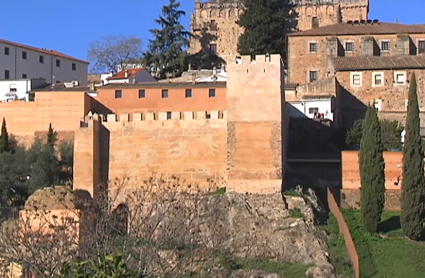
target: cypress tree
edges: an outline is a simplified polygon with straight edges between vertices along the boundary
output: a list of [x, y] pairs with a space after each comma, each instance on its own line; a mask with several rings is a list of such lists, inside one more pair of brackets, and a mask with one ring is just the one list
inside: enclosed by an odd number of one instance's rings
[[424, 164], [424, 155], [421, 142], [420, 131], [420, 126], [419, 109], [416, 89], [417, 89], [415, 74], [413, 72], [411, 79], [409, 91], [406, 124], [406, 131], [403, 151], [402, 186], [401, 211], [401, 224], [404, 235], [411, 239], [416, 240], [421, 238], [423, 230], [424, 213], [425, 191]]
[[381, 218], [385, 203], [385, 175], [384, 171], [385, 167], [383, 155], [383, 147], [381, 137], [381, 128], [375, 107], [373, 106], [368, 107], [363, 125], [363, 130], [360, 144], [359, 159], [361, 183], [361, 212], [363, 225], [366, 231], [371, 232], [376, 232]]
[[7, 152], [9, 151], [9, 138], [7, 129], [6, 124], [5, 118], [3, 118], [1, 129], [0, 142], [0, 153]]
[[54, 148], [55, 145], [57, 140], [57, 132], [53, 130], [51, 123], [50, 122], [47, 137], [47, 145], [51, 147], [52, 148]]

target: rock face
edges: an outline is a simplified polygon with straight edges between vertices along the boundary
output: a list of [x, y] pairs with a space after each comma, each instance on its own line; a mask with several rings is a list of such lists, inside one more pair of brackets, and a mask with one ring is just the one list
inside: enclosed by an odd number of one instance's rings
[[[266, 259], [276, 261], [283, 261], [308, 265], [312, 265], [307, 272], [305, 277], [324, 278], [330, 278], [335, 277], [334, 268], [329, 261], [326, 234], [316, 226], [312, 207], [301, 197], [293, 197], [287, 196], [288, 210], [285, 210], [281, 194], [267, 195], [244, 195], [233, 193], [229, 193], [219, 196], [213, 196], [207, 199], [200, 218], [198, 235], [199, 240], [211, 248], [224, 249], [237, 257], [257, 259]], [[291, 217], [294, 209], [303, 214], [300, 218]], [[255, 277], [273, 277], [271, 276], [251, 276]], [[237, 277], [252, 277], [250, 276], [233, 276]]]

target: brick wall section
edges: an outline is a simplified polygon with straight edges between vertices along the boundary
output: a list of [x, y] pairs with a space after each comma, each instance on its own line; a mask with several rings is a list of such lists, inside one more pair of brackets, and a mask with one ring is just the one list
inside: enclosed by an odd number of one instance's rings
[[[358, 151], [344, 151], [341, 153], [342, 173], [342, 188], [345, 189], [357, 190], [361, 188], [359, 168]], [[385, 177], [386, 181], [385, 186], [387, 190], [401, 190], [402, 158], [402, 152], [384, 152], [385, 170]]]
[[355, 246], [354, 242], [352, 238], [348, 227], [340, 210], [334, 197], [328, 187], [327, 190], [327, 197], [328, 205], [330, 210], [337, 220], [340, 233], [342, 233], [344, 237], [345, 245], [351, 261], [356, 278], [360, 278], [360, 271], [359, 258]]
[[[361, 195], [360, 190], [342, 189], [341, 192], [341, 207], [348, 209], [360, 209], [360, 197]], [[385, 195], [385, 205], [384, 209], [388, 211], [401, 211], [401, 198], [402, 190], [386, 190]]]
[[284, 175], [282, 160], [286, 159], [285, 150], [282, 151], [282, 139], [285, 143], [284, 131], [281, 127], [281, 122], [285, 115], [281, 108], [285, 109], [286, 105], [281, 105], [284, 100], [283, 65], [279, 55], [272, 55], [268, 57], [258, 54], [252, 62], [249, 56], [243, 56], [240, 64], [228, 63], [228, 72], [227, 111], [228, 115], [227, 146], [227, 156], [228, 186], [241, 187], [248, 181], [255, 183], [262, 182], [266, 185], [273, 179], [275, 185]]

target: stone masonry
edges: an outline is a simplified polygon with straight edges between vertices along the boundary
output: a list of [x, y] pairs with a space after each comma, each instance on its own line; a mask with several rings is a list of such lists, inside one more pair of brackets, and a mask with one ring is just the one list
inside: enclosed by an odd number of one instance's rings
[[[195, 9], [191, 18], [191, 32], [200, 38], [191, 40], [189, 52], [194, 53], [201, 51], [213, 51], [220, 57], [227, 61], [238, 55], [237, 50], [238, 37], [243, 33], [243, 29], [236, 23], [239, 17], [243, 12], [245, 8], [242, 1], [238, 0], [224, 2], [219, 0], [211, 1], [203, 3], [199, 0], [196, 0]], [[295, 17], [291, 21], [295, 25], [290, 28], [296, 31], [302, 31], [323, 26], [354, 20], [364, 20], [368, 19], [369, 5], [369, 0], [348, 0], [320, 1], [316, 0], [310, 1], [304, 0], [300, 0], [294, 5], [288, 5], [288, 15]]]

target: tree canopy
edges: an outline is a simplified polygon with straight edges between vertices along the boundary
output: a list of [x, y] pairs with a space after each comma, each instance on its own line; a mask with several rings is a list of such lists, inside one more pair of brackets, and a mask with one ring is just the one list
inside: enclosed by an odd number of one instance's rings
[[401, 217], [400, 217], [402, 229], [406, 237], [415, 240], [420, 239], [423, 235], [423, 228], [425, 208], [425, 188], [424, 165], [424, 155], [420, 133], [420, 123], [416, 78], [413, 72], [411, 79], [409, 91], [406, 124], [406, 131], [403, 149], [402, 187], [401, 210]]
[[169, 0], [169, 4], [162, 7], [162, 15], [154, 22], [160, 25], [161, 29], [152, 29], [148, 31], [154, 36], [154, 39], [149, 41], [149, 48], [145, 55], [146, 64], [152, 67], [152, 71], [158, 73], [160, 77], [164, 78], [167, 74], [171, 74], [173, 76], [180, 74], [185, 68], [187, 55], [185, 50], [189, 45], [189, 40], [192, 35], [184, 28], [179, 19], [186, 14], [184, 11], [179, 9], [180, 3], [175, 0]]
[[293, 11], [286, 2], [288, 1], [276, 0], [244, 0], [244, 4], [246, 9], [237, 22], [239, 26], [243, 27], [245, 31], [239, 38], [238, 47], [238, 51], [241, 55], [258, 54], [264, 54], [268, 53], [273, 54], [277, 53], [281, 54], [285, 54], [285, 35], [291, 28], [290, 19], [294, 16]]

